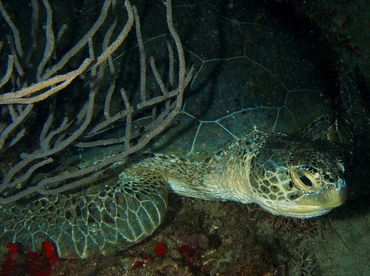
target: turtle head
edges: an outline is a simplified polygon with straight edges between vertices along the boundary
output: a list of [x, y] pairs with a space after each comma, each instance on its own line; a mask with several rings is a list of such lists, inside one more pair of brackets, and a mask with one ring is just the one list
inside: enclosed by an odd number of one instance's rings
[[343, 204], [346, 198], [346, 183], [343, 177], [344, 173], [344, 164], [338, 156], [336, 146], [330, 144], [320, 145], [315, 140], [315, 146], [306, 141], [289, 141], [285, 138], [280, 138], [267, 141], [252, 160], [250, 179], [255, 200], [261, 207], [276, 215], [280, 215], [298, 218], [307, 218], [319, 216], [327, 213], [334, 208]]

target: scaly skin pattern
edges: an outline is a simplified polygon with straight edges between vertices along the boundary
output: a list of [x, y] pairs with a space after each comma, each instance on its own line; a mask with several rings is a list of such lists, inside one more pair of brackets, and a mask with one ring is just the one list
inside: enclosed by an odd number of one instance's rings
[[339, 154], [339, 149], [332, 142], [294, 139], [283, 135], [268, 134], [255, 130], [244, 138], [231, 145], [213, 156], [210, 160], [198, 163], [194, 163], [171, 156], [157, 155], [146, 159], [138, 166], [155, 167], [165, 175], [169, 184], [174, 192], [180, 195], [208, 200], [229, 200], [244, 203], [256, 203], [266, 210], [276, 215], [300, 218], [309, 218], [319, 216], [327, 213], [344, 202], [346, 197], [346, 183], [343, 178], [344, 172], [344, 166]]
[[84, 258], [115, 253], [141, 241], [152, 234], [163, 221], [167, 208], [167, 192], [171, 191], [180, 195], [208, 200], [229, 200], [245, 203], [257, 203], [264, 209], [276, 215], [300, 218], [307, 218], [319, 216], [342, 204], [346, 197], [346, 184], [343, 178], [344, 167], [338, 153], [338, 149], [333, 143], [307, 140], [295, 140], [284, 135], [270, 134], [255, 130], [242, 139], [222, 150], [209, 159], [202, 162], [192, 162], [184, 158], [150, 153], [140, 155], [139, 161], [122, 162], [126, 168], [120, 172], [121, 164], [115, 164], [112, 172], [116, 172], [116, 180], [113, 185], [102, 184], [70, 193], [54, 195], [3, 206], [0, 210], [0, 226], [2, 230], [0, 234], [0, 247], [5, 249], [8, 242], [18, 242], [32, 250], [38, 250], [41, 243], [46, 240], [54, 242], [61, 258]]
[[[141, 241], [152, 234], [157, 227], [163, 222], [167, 209], [167, 184], [159, 177], [150, 175], [150, 170], [141, 175], [137, 173], [133, 176], [116, 176], [116, 184], [107, 186], [101, 185], [72, 193], [66, 193], [54, 195], [3, 206], [0, 210], [0, 243], [1, 253], [6, 254], [5, 249], [9, 242], [21, 243], [27, 250], [40, 251], [42, 241], [50, 241], [55, 244], [60, 258], [71, 259], [83, 259], [101, 255], [113, 254]], [[147, 183], [147, 179], [151, 179], [151, 183]]]

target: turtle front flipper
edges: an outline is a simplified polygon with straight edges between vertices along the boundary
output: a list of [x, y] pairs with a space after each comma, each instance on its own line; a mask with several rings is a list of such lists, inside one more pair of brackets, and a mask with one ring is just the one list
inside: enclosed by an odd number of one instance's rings
[[10, 241], [22, 244], [26, 250], [40, 251], [42, 242], [46, 240], [52, 241], [56, 246], [60, 258], [87, 258], [102, 255], [113, 254], [141, 241], [152, 234], [164, 219], [167, 209], [167, 184], [164, 178], [150, 170], [132, 172], [130, 171], [113, 176], [115, 184], [102, 184], [94, 186], [86, 190], [73, 193], [64, 193], [10, 204], [0, 207], [0, 251], [5, 254], [6, 246]]

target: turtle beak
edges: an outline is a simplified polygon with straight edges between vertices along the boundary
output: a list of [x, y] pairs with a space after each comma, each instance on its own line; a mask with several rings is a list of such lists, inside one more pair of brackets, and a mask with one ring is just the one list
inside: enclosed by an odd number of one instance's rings
[[345, 180], [341, 179], [335, 184], [327, 184], [319, 193], [315, 194], [308, 194], [297, 200], [296, 204], [301, 205], [316, 206], [328, 210], [328, 211], [343, 204], [347, 197], [347, 191], [346, 184]]
[[327, 209], [330, 210], [343, 204], [345, 201], [347, 197], [347, 191], [346, 184], [344, 180], [342, 180], [336, 185], [331, 185], [324, 188], [323, 194], [324, 198], [323, 199], [323, 203], [322, 207]]
[[297, 218], [304, 219], [320, 216], [325, 214], [332, 210], [332, 209], [341, 205], [345, 202], [347, 195], [347, 191], [346, 184], [344, 180], [340, 180], [335, 184], [329, 184], [322, 189], [317, 193], [309, 193], [296, 200], [293, 204], [284, 207], [284, 211], [280, 210], [283, 215]]

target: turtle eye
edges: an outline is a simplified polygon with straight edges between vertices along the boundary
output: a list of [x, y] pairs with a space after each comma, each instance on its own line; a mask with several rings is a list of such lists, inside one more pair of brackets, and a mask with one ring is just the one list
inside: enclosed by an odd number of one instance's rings
[[318, 185], [314, 185], [316, 184], [315, 180], [308, 172], [299, 170], [292, 170], [291, 173], [291, 177], [295, 187], [299, 189], [307, 192], [311, 192], [316, 189]]
[[305, 185], [311, 187], [313, 186], [311, 180], [305, 175], [303, 175], [299, 177], [299, 180]]

